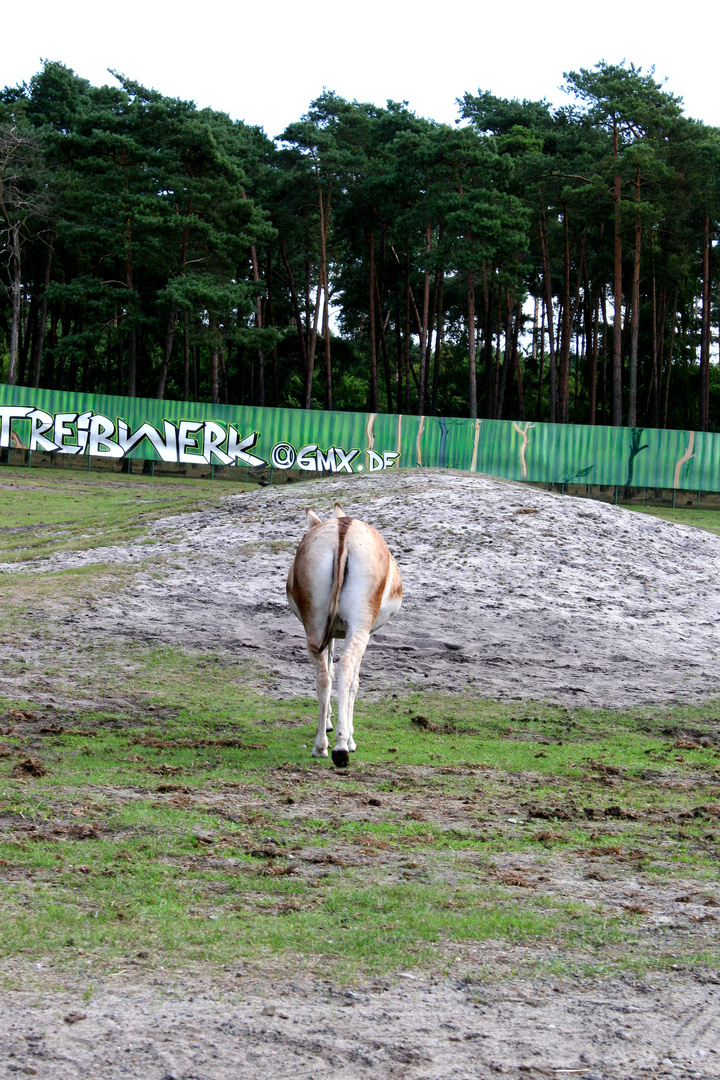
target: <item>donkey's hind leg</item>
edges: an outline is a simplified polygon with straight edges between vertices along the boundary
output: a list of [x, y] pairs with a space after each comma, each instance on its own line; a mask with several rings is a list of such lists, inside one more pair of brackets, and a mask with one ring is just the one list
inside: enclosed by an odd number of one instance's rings
[[[331, 689], [334, 676], [334, 657], [335, 639], [331, 639], [327, 652], [327, 663], [330, 679]], [[331, 698], [328, 694], [327, 710], [326, 713], [326, 732], [331, 732], [333, 729], [333, 724], [331, 718], [332, 711]]]
[[334, 765], [341, 767], [349, 763], [349, 753], [357, 749], [353, 736], [353, 705], [358, 683], [360, 666], [369, 640], [369, 632], [365, 630], [358, 630], [352, 633], [348, 632], [345, 649], [339, 663], [339, 705], [335, 747], [332, 754]]
[[312, 752], [312, 757], [328, 757], [327, 725], [329, 721], [331, 687], [332, 683], [330, 667], [328, 661], [328, 648], [321, 653], [317, 654], [310, 650], [310, 655], [316, 670], [318, 703], [318, 721], [316, 737]]

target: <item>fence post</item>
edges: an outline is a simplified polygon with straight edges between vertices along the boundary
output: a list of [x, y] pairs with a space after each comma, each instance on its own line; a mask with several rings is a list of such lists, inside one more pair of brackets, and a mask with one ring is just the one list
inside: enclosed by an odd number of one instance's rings
[[32, 467], [31, 466], [32, 458], [32, 451], [30, 448], [28, 451], [28, 468]]
[[618, 506], [618, 485], [615, 485], [615, 491], [614, 504]]
[[673, 493], [672, 506], [674, 510], [676, 506], [676, 489], [673, 488]]

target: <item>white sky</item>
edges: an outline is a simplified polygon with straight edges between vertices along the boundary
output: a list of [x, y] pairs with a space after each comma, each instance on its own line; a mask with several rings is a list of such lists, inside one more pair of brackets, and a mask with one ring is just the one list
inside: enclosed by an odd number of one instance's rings
[[387, 99], [406, 100], [418, 114], [451, 123], [457, 118], [456, 98], [479, 87], [504, 97], [547, 98], [557, 104], [566, 99], [559, 89], [564, 69], [593, 66], [601, 58], [613, 63], [626, 59], [646, 69], [655, 64], [657, 78], [667, 78], [667, 89], [683, 97], [689, 115], [720, 126], [720, 92], [716, 65], [720, 9], [712, 0], [646, 4], [633, 0], [606, 0], [601, 6], [567, 0], [464, 3], [459, 0], [371, 0], [333, 5], [282, 1], [243, 0], [233, 5], [212, 1], [129, 0], [122, 6], [101, 4], [96, 0], [36, 0], [31, 5], [9, 4], [3, 14], [3, 43], [0, 86], [27, 80], [40, 68], [41, 58], [61, 61], [95, 84], [111, 81], [106, 69], [113, 68], [165, 94], [187, 98], [263, 127], [270, 136], [278, 135], [325, 87], [345, 97], [384, 104]]

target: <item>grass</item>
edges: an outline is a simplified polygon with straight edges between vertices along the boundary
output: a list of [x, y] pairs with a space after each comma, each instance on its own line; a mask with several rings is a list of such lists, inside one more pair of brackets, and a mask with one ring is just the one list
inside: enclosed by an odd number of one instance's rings
[[628, 509], [658, 517], [673, 523], [696, 527], [720, 536], [720, 510], [711, 509], [677, 508], [652, 506], [641, 506], [634, 504], [623, 504]]
[[[596, 712], [426, 696], [358, 703], [359, 753], [347, 774], [310, 758], [314, 721], [312, 700], [276, 702], [243, 688], [248, 672], [231, 660], [133, 646], [135, 701], [119, 712], [38, 708], [31, 702], [2, 702], [0, 761], [0, 949], [5, 957], [48, 955], [71, 964], [86, 956], [108, 971], [140, 953], [165, 966], [227, 964], [240, 957], [340, 967], [366, 972], [488, 963], [484, 943], [521, 950], [528, 964], [562, 964], [585, 971], [675, 963], [717, 963], [720, 957], [711, 917], [667, 941], [648, 929], [644, 913], [605, 897], [589, 900], [577, 886], [587, 877], [640, 875], [651, 886], [715, 898], [720, 836], [717, 706], [626, 713]], [[31, 758], [48, 772], [27, 776], [20, 763]]]
[[[211, 481], [131, 475], [71, 472], [65, 477], [62, 472], [45, 473], [14, 469], [3, 469], [0, 483], [0, 564], [47, 558], [57, 552], [79, 551], [129, 542], [144, 536], [150, 523], [160, 518], [198, 510], [219, 503], [229, 492]], [[235, 484], [232, 491], [246, 490], [257, 485]]]

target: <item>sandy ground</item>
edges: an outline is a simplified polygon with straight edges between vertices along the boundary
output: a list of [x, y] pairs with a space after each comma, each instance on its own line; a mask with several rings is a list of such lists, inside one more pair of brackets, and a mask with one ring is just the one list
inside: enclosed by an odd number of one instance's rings
[[[143, 564], [128, 590], [112, 599], [57, 612], [54, 635], [2, 642], [2, 656], [23, 663], [0, 667], [0, 694], [58, 701], [62, 679], [47, 672], [61, 670], [74, 642], [120, 634], [131, 639], [229, 651], [252, 660], [266, 690], [280, 696], [313, 693], [313, 678], [300, 626], [286, 608], [285, 574], [303, 530], [305, 504], [329, 516], [335, 499], [383, 532], [404, 573], [405, 601], [401, 615], [371, 643], [363, 668], [360, 693], [417, 688], [598, 706], [693, 700], [717, 693], [717, 659], [720, 648], [720, 537], [602, 504], [468, 475], [425, 472], [278, 487], [229, 497], [222, 507], [155, 523], [148, 532], [155, 543], [64, 554], [38, 564], [0, 567], [41, 573], [96, 562]], [[489, 942], [485, 947], [499, 977], [485, 982], [397, 974], [388, 980], [344, 986], [300, 972], [283, 976], [249, 964], [220, 974], [213, 982], [203, 972], [170, 973], [146, 970], [135, 960], [110, 978], [94, 979], [91, 999], [82, 997], [89, 980], [73, 982], [49, 967], [5, 972], [27, 988], [0, 997], [0, 1074], [63, 1080], [133, 1077], [154, 1080], [215, 1080], [295, 1076], [302, 1078], [404, 1077], [422, 1080], [555, 1075], [610, 1080], [667, 1075], [720, 1077], [720, 976], [692, 970], [613, 983], [512, 979], [513, 949]], [[675, 917], [663, 897], [642, 899], [669, 926]], [[636, 885], [625, 880], [617, 886], [619, 904]], [[573, 892], [597, 886], [585, 879], [571, 883]]]
[[657, 985], [655, 981], [575, 985], [515, 981], [493, 986], [446, 981], [424, 981], [402, 973], [394, 982], [350, 987], [293, 979], [267, 979], [261, 992], [253, 973], [238, 969], [211, 985], [198, 979], [166, 981], [161, 971], [152, 981], [137, 982], [121, 971], [86, 1002], [73, 990], [39, 994], [11, 994], [0, 1005], [0, 1068], [11, 1074], [36, 1075], [42, 1080], [111, 1080], [126, 1076], [151, 1080], [257, 1080], [290, 1076], [303, 1080], [405, 1077], [409, 1080], [437, 1080], [492, 1077], [575, 1076], [591, 1080], [629, 1080], [633, 1077], [719, 1077], [720, 1069], [720, 987], [690, 979]]
[[[373, 638], [363, 665], [361, 691], [415, 688], [543, 700], [574, 705], [623, 706], [662, 701], [683, 701], [716, 693], [720, 637], [720, 537], [612, 506], [467, 474], [429, 471], [393, 476], [324, 480], [232, 496], [219, 508], [158, 522], [150, 530], [157, 543], [58, 555], [36, 566], [39, 572], [103, 561], [131, 563], [148, 558], [165, 562], [161, 576], [142, 575], [135, 588], [116, 599], [66, 613], [62, 630], [75, 640], [117, 633], [142, 640], [229, 651], [250, 658], [272, 676], [262, 686], [280, 696], [313, 693], [315, 683], [300, 624], [289, 612], [285, 597], [285, 574], [305, 527], [304, 508], [308, 503], [327, 517], [337, 497], [349, 514], [363, 518], [382, 531], [402, 570], [405, 601], [400, 615]], [[0, 690], [8, 693], [19, 684], [0, 678]]]

